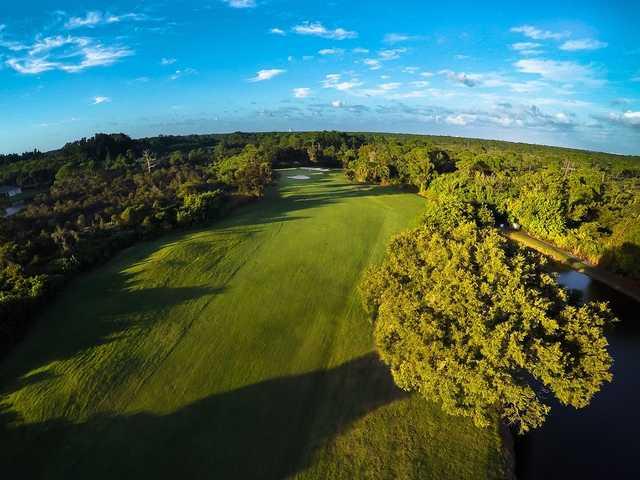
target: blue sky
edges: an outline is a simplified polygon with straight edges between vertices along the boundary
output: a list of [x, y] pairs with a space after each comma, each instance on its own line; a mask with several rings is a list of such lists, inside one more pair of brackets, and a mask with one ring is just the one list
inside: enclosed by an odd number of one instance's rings
[[640, 154], [640, 1], [511, 2], [344, 1], [241, 0], [177, 1], [36, 1], [1, 3], [0, 20], [0, 153], [56, 148], [71, 140], [101, 132], [123, 132], [132, 136], [261, 130], [309, 130], [390, 131], [492, 138], [627, 153]]

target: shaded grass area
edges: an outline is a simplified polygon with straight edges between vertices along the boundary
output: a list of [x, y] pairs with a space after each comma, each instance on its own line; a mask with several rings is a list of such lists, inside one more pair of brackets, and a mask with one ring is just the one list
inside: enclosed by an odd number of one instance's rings
[[498, 478], [503, 476], [503, 457], [498, 429], [478, 430], [469, 421], [444, 415], [436, 405], [398, 390], [372, 351], [371, 329], [355, 291], [365, 266], [380, 260], [390, 236], [415, 221], [423, 208], [420, 197], [392, 188], [359, 186], [346, 183], [338, 171], [313, 176], [308, 180], [291, 180], [288, 170], [263, 201], [246, 206], [225, 222], [130, 248], [104, 267], [74, 281], [39, 322], [32, 333], [0, 366], [0, 469], [20, 478], [290, 478]]

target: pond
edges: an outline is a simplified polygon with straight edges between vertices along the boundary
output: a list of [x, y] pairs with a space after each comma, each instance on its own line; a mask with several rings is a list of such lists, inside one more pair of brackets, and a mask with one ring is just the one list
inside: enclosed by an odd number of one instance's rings
[[554, 403], [549, 417], [543, 427], [516, 440], [517, 478], [522, 479], [640, 479], [640, 304], [579, 272], [568, 270], [558, 270], [560, 283], [567, 287], [582, 292], [584, 300], [606, 300], [621, 321], [607, 331], [611, 354], [614, 359], [613, 382], [604, 386], [586, 409], [577, 410]]

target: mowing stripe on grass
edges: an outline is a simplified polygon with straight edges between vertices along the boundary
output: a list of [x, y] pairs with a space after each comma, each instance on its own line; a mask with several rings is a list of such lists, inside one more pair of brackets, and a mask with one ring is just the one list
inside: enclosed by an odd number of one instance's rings
[[29, 336], [0, 366], [0, 463], [4, 471], [30, 478], [286, 478], [496, 478], [502, 476], [503, 462], [498, 429], [479, 430], [466, 420], [447, 416], [434, 404], [399, 391], [373, 353], [371, 329], [355, 291], [366, 265], [380, 261], [390, 236], [417, 221], [424, 202], [415, 195], [389, 187], [358, 186], [347, 183], [340, 172], [330, 171], [302, 180], [291, 178], [309, 171], [288, 170], [262, 200], [233, 213], [233, 217], [197, 231], [176, 234], [128, 249], [107, 265], [74, 281], [40, 320]]

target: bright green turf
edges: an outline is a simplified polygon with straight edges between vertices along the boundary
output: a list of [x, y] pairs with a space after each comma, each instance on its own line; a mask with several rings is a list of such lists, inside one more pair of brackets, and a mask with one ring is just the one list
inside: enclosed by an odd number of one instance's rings
[[234, 212], [228, 220], [196, 232], [178, 234], [128, 249], [107, 265], [73, 282], [28, 337], [0, 366], [0, 470], [10, 478], [93, 478], [281, 478], [298, 475], [303, 478], [492, 478], [500, 475], [502, 460], [498, 430], [477, 430], [468, 421], [444, 415], [436, 406], [420, 398], [402, 395], [394, 388], [388, 374], [372, 354], [371, 330], [354, 290], [365, 266], [381, 259], [389, 236], [414, 222], [423, 208], [421, 198], [389, 188], [347, 185], [340, 172], [311, 175], [311, 180], [289, 180], [287, 176], [310, 172], [289, 170], [266, 198]]

